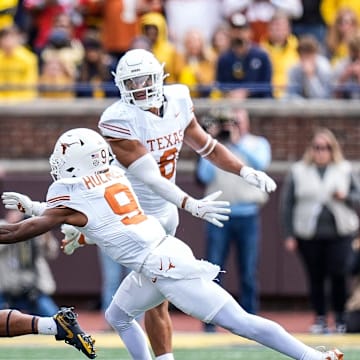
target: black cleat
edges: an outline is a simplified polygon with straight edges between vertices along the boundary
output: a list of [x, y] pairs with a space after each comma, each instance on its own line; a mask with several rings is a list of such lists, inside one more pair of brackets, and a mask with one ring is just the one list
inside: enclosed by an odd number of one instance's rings
[[68, 344], [73, 346], [84, 353], [88, 358], [93, 359], [96, 357], [95, 347], [94, 346], [95, 340], [92, 339], [91, 335], [87, 335], [81, 328], [77, 320], [77, 314], [73, 312], [73, 307], [68, 308], [66, 307], [61, 307], [57, 314], [53, 317], [56, 323], [57, 327], [57, 335], [55, 335], [56, 340], [60, 341], [64, 340]]

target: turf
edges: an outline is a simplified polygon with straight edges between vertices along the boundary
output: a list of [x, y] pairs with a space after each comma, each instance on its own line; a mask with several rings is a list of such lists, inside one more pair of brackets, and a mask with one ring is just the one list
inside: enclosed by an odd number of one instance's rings
[[[225, 333], [208, 334], [204, 333], [175, 333], [173, 339], [175, 360], [230, 360], [234, 359], [243, 360], [285, 360], [289, 358], [272, 350], [268, 349], [253, 342], [231, 334]], [[55, 341], [54, 336], [36, 335], [28, 335], [14, 338], [0, 338], [0, 360], [83, 360], [87, 359], [82, 353], [61, 341]], [[333, 335], [321, 335], [295, 334], [297, 338], [312, 347], [323, 345], [327, 348], [339, 347], [345, 354], [345, 360], [360, 360], [360, 334]], [[114, 333], [96, 333], [92, 335], [96, 341], [97, 355], [97, 360], [129, 360], [130, 358], [119, 337]]]
[[[239, 345], [241, 346], [229, 346], [210, 348], [175, 349], [175, 356], [176, 360], [231, 360], [235, 359], [240, 360], [284, 360], [289, 358], [270, 350], [257, 346]], [[13, 360], [62, 360], [66, 359], [77, 360], [83, 360], [87, 358], [75, 349], [68, 347], [52, 347], [46, 346], [42, 347], [36, 346], [1, 346], [0, 340], [0, 359]], [[130, 358], [125, 349], [121, 348], [107, 348], [99, 349], [97, 359], [100, 360], [129, 360]], [[346, 355], [345, 360], [360, 360], [360, 349], [349, 348], [344, 350]]]

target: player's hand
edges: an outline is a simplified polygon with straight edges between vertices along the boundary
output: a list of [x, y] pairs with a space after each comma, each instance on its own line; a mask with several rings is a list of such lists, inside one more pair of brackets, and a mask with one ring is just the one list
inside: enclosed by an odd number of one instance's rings
[[214, 201], [221, 195], [222, 191], [218, 191], [213, 193], [202, 199], [198, 200], [192, 198], [188, 198], [185, 204], [184, 209], [192, 214], [193, 216], [201, 218], [219, 227], [223, 227], [222, 221], [227, 221], [229, 218], [229, 216], [223, 214], [230, 214], [231, 211], [229, 207], [230, 203], [227, 201]]
[[34, 202], [27, 196], [19, 193], [13, 192], [4, 192], [1, 197], [4, 205], [6, 209], [17, 210], [29, 216], [36, 215], [33, 213], [34, 207]]
[[80, 231], [73, 226], [67, 224], [63, 224], [61, 227], [61, 232], [64, 234], [65, 238], [61, 241], [62, 243], [61, 248], [65, 254], [69, 255], [73, 254], [73, 253], [76, 249], [85, 245], [84, 238]]
[[272, 192], [276, 190], [277, 186], [274, 180], [271, 178], [265, 173], [261, 171], [259, 171], [247, 166], [243, 166], [240, 172], [240, 176], [248, 183], [257, 187], [261, 190], [268, 193]]

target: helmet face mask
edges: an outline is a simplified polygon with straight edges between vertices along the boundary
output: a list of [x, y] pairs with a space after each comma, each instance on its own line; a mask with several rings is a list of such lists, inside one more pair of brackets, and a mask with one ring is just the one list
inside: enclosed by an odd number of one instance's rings
[[70, 130], [61, 135], [55, 145], [54, 150], [49, 160], [51, 168], [51, 174], [54, 180], [66, 178], [81, 177], [87, 175], [94, 175], [106, 172], [109, 168], [109, 149], [108, 145], [101, 135], [92, 130], [84, 128]]
[[135, 105], [146, 111], [151, 108], [160, 108], [163, 103], [163, 83], [164, 77], [163, 65], [161, 65], [151, 52], [141, 49], [135, 49], [127, 52], [120, 60], [117, 66], [115, 75], [115, 85], [119, 88], [122, 100], [129, 104]]

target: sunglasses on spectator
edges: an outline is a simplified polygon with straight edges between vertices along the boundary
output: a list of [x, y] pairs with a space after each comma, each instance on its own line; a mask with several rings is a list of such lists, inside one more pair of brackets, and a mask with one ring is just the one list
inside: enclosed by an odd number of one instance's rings
[[313, 144], [312, 146], [313, 150], [318, 151], [331, 151], [332, 149], [330, 145], [325, 145]]

